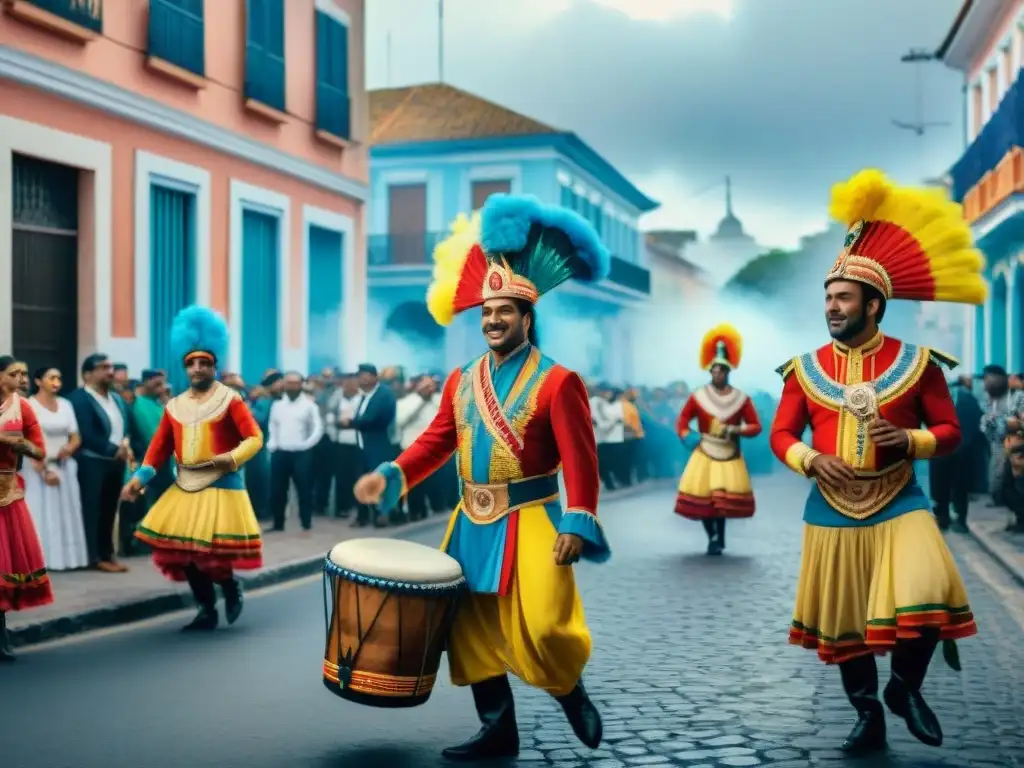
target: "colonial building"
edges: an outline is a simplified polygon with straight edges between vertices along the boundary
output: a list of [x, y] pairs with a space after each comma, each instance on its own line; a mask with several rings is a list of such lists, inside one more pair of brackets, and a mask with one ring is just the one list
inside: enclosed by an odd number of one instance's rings
[[985, 306], [965, 310], [965, 366], [974, 373], [987, 363], [1001, 364], [1013, 371], [1024, 370], [1024, 176], [1024, 126], [1020, 72], [1024, 42], [1024, 1], [984, 2], [966, 0], [936, 54], [947, 65], [964, 73], [966, 96], [964, 106], [968, 146], [951, 171], [953, 197], [962, 203], [979, 247], [986, 255], [989, 298]]
[[363, 213], [368, 190], [367, 111], [364, 72], [364, 0], [2, 0], [0, 15], [0, 186], [3, 190], [0, 216], [0, 351], [12, 351], [31, 365], [59, 365], [73, 382], [81, 358], [96, 349], [128, 364], [133, 375], [150, 366], [178, 371], [178, 361], [169, 358], [169, 326], [176, 312], [191, 301], [212, 305], [229, 319], [233, 336], [228, 366], [253, 382], [270, 366], [306, 370], [328, 363], [354, 364], [365, 357], [365, 257]]
[[484, 349], [477, 316], [461, 316], [446, 330], [437, 326], [427, 312], [423, 298], [431, 276], [432, 248], [458, 213], [479, 209], [489, 195], [499, 192], [534, 195], [544, 202], [571, 207], [592, 222], [613, 254], [611, 277], [595, 287], [570, 283], [539, 302], [539, 330], [546, 353], [586, 375], [621, 380], [631, 378], [629, 310], [648, 301], [652, 287], [638, 225], [640, 216], [658, 206], [573, 132], [561, 131], [449, 85], [433, 84], [371, 91], [371, 186], [373, 201], [369, 245], [369, 337], [374, 348], [387, 350], [386, 356], [421, 367], [444, 368], [459, 364]]

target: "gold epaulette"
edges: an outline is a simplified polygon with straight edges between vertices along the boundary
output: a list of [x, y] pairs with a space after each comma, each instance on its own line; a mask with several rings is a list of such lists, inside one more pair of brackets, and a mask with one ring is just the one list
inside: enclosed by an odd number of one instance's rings
[[940, 366], [945, 366], [951, 370], [960, 365], [960, 360], [948, 354], [932, 348], [927, 348], [929, 361]]
[[776, 368], [775, 372], [781, 376], [783, 380], [787, 379], [794, 369], [796, 364], [796, 358], [791, 358], [782, 365]]

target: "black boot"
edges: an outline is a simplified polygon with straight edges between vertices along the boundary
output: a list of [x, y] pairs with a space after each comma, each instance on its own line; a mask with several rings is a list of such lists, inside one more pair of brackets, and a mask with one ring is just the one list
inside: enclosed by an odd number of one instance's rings
[[713, 519], [704, 519], [702, 524], [708, 537], [707, 555], [720, 555], [722, 552], [722, 548], [719, 544], [717, 530], [717, 520]]
[[520, 743], [515, 713], [514, 700], [507, 676], [503, 675], [471, 685], [477, 712], [483, 727], [476, 735], [465, 743], [444, 749], [441, 755], [450, 760], [464, 762], [518, 756]]
[[240, 616], [243, 606], [243, 598], [240, 584], [236, 578], [231, 578], [220, 583], [225, 602], [225, 613], [226, 619], [229, 625], [234, 624]]
[[858, 713], [858, 720], [848, 736], [841, 746], [841, 750], [852, 755], [864, 754], [883, 749], [886, 745], [886, 726], [883, 708], [878, 698], [878, 687], [877, 666], [873, 655], [866, 655], [839, 664], [843, 686], [849, 700]]
[[569, 695], [555, 699], [560, 703], [575, 734], [584, 745], [595, 750], [601, 743], [603, 732], [602, 720], [596, 707], [590, 699], [580, 681]]
[[892, 676], [884, 691], [885, 703], [894, 714], [904, 719], [911, 734], [924, 744], [939, 747], [943, 742], [943, 733], [937, 717], [924, 700], [920, 692], [933, 654], [938, 642], [938, 632], [930, 631], [918, 638], [898, 642], [892, 656]]
[[718, 518], [716, 521], [716, 532], [719, 545], [723, 552], [726, 547], [726, 540], [725, 536], [726, 526], [726, 518]]
[[208, 631], [216, 629], [219, 621], [219, 617], [216, 608], [216, 595], [213, 582], [209, 577], [198, 570], [194, 565], [190, 565], [186, 571], [187, 579], [199, 609], [195, 618], [191, 623], [183, 627], [183, 631]]
[[12, 662], [17, 658], [14, 654], [9, 632], [6, 625], [6, 612], [0, 610], [0, 663], [8, 663]]

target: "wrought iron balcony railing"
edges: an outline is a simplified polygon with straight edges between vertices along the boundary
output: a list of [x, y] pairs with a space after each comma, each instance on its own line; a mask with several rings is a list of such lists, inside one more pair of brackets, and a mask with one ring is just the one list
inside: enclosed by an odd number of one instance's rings
[[80, 26], [98, 33], [102, 33], [103, 17], [103, 0], [30, 0], [31, 4], [54, 15]]
[[432, 255], [434, 247], [447, 234], [442, 232], [417, 232], [380, 235], [371, 235], [368, 239], [368, 254], [369, 266], [428, 266], [433, 264]]

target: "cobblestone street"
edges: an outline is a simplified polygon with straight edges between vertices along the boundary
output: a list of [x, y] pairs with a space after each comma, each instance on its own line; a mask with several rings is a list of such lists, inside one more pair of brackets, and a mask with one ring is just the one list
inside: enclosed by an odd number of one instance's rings
[[[798, 565], [804, 480], [780, 473], [755, 482], [760, 508], [754, 520], [730, 523], [725, 557], [706, 558], [702, 526], [673, 517], [671, 488], [607, 502], [601, 512], [615, 552], [609, 564], [578, 569], [596, 647], [585, 680], [605, 719], [605, 745], [597, 751], [584, 750], [574, 739], [557, 705], [544, 695], [517, 686], [518, 719], [524, 738], [520, 764], [609, 768], [662, 765], [713, 768], [769, 765], [780, 768], [843, 764], [876, 768], [1010, 768], [1024, 763], [1024, 594], [969, 537], [952, 535], [950, 540], [964, 575], [982, 635], [960, 643], [964, 671], [958, 675], [936, 659], [924, 692], [943, 723], [947, 745], [935, 750], [915, 742], [899, 719], [889, 716], [890, 750], [886, 756], [861, 761], [847, 760], [836, 750], [855, 717], [843, 696], [837, 670], [823, 667], [812, 652], [787, 646], [786, 637]], [[323, 617], [319, 583], [307, 581], [250, 595], [244, 618], [235, 627], [203, 637], [183, 637], [176, 630], [183, 616], [32, 649], [12, 668], [0, 670], [0, 697], [10, 705], [6, 710], [5, 766], [16, 768], [183, 766], [422, 768], [441, 764], [438, 749], [470, 735], [477, 728], [468, 692], [441, 682], [426, 706], [401, 713], [357, 707], [329, 696], [319, 683]], [[416, 539], [433, 544], [439, 531], [416, 533]]]

